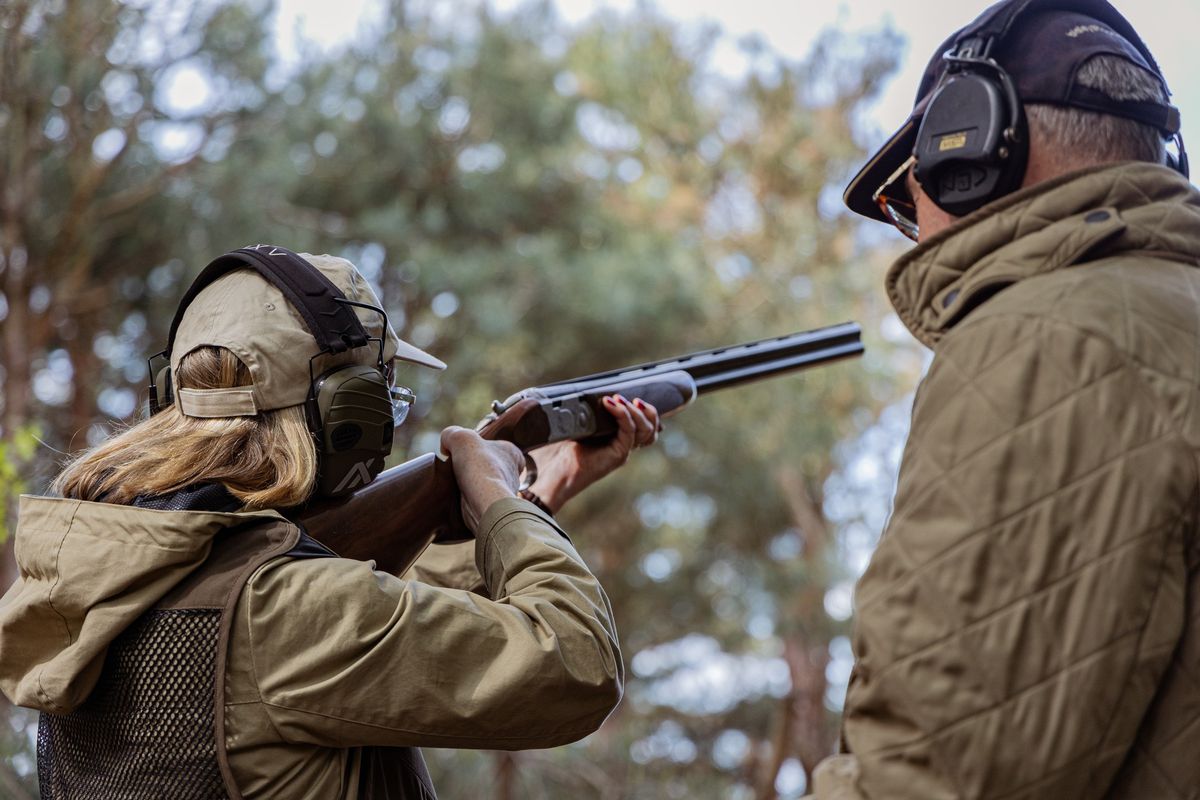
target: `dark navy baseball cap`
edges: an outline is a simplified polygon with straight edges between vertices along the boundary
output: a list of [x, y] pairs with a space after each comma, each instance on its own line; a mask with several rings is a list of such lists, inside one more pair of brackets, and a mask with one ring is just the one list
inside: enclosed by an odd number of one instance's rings
[[[945, 54], [971, 38], [995, 40], [990, 55], [1010, 74], [1022, 103], [1069, 106], [1138, 120], [1161, 130], [1166, 139], [1180, 131], [1179, 109], [1164, 103], [1113, 100], [1097, 90], [1076, 84], [1075, 77], [1081, 67], [1094, 56], [1104, 54], [1120, 57], [1156, 75], [1166, 88], [1156, 61], [1127, 20], [1105, 0], [1004, 0], [988, 8], [975, 21], [948, 37], [933, 55], [924, 72], [911, 115], [848, 184], [843, 201], [854, 212], [878, 221], [890, 221], [873, 197], [877, 190], [891, 179], [913, 153], [917, 135], [925, 110], [946, 71]], [[904, 193], [903, 181], [895, 182], [893, 189]]]

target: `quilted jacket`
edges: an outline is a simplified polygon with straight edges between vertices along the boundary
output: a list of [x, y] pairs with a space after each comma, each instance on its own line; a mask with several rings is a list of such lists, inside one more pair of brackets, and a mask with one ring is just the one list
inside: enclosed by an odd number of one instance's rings
[[1200, 484], [1200, 193], [1182, 177], [1156, 164], [1124, 163], [1075, 173], [1018, 192], [969, 216], [906, 255], [889, 271], [887, 290], [901, 319], [936, 355], [917, 395], [891, 520], [857, 589], [854, 643], [857, 661], [845, 705], [844, 744], [854, 758], [855, 793], [829, 788], [827, 798], [1163, 798], [1200, 798], [1200, 547], [1197, 543]]

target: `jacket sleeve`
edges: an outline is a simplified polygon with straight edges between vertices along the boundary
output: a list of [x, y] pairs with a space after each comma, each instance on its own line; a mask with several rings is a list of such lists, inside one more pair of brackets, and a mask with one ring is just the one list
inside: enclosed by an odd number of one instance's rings
[[246, 586], [237, 607], [238, 623], [249, 628], [255, 684], [272, 724], [284, 741], [337, 747], [367, 745], [510, 749], [551, 747], [574, 741], [597, 729], [621, 698], [623, 668], [608, 598], [569, 541], [550, 518], [520, 499], [498, 501], [484, 514], [474, 556], [492, 600], [469, 591], [432, 586], [374, 571], [372, 563], [342, 559], [278, 560], [261, 569]]
[[430, 545], [402, 577], [408, 580], [418, 581], [433, 586], [463, 589], [487, 596], [487, 587], [475, 562], [475, 542], [472, 540], [448, 545]]
[[1186, 576], [1184, 541], [1195, 503], [1196, 475], [1190, 454], [1148, 386], [1154, 379], [1107, 340], [1062, 322], [1010, 313], [970, 320], [945, 339], [918, 394], [891, 521], [857, 589], [854, 643], [857, 660], [845, 707], [844, 742], [860, 763], [859, 787], [867, 798], [1092, 798], [1102, 796], [1130, 747], [1183, 627]]

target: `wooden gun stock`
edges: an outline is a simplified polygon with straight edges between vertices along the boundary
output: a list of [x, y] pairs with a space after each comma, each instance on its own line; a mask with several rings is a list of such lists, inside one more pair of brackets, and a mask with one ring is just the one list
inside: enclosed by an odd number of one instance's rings
[[[862, 354], [859, 325], [847, 324], [692, 354], [526, 390], [493, 405], [493, 413], [476, 428], [484, 439], [511, 441], [524, 452], [555, 442], [601, 440], [616, 432], [615, 420], [602, 408], [601, 398], [614, 394], [651, 403], [664, 418], [692, 402], [697, 395]], [[345, 497], [313, 501], [292, 514], [310, 535], [345, 558], [376, 561], [377, 568], [398, 575], [406, 571], [429, 544], [464, 541], [473, 537], [463, 521], [458, 487], [449, 461], [431, 453], [381, 472], [373, 482]]]
[[360, 560], [375, 560], [378, 569], [397, 575], [406, 571], [431, 542], [450, 543], [472, 538], [461, 517], [459, 491], [450, 462], [431, 452], [381, 472], [370, 484], [348, 495], [311, 502], [294, 517], [310, 535], [343, 557]]

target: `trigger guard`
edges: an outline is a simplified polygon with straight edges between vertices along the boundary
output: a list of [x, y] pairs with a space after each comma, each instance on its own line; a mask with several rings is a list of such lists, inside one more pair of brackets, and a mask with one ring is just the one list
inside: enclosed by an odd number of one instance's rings
[[538, 477], [538, 469], [535, 461], [529, 453], [523, 453], [526, 462], [518, 492], [529, 490]]

